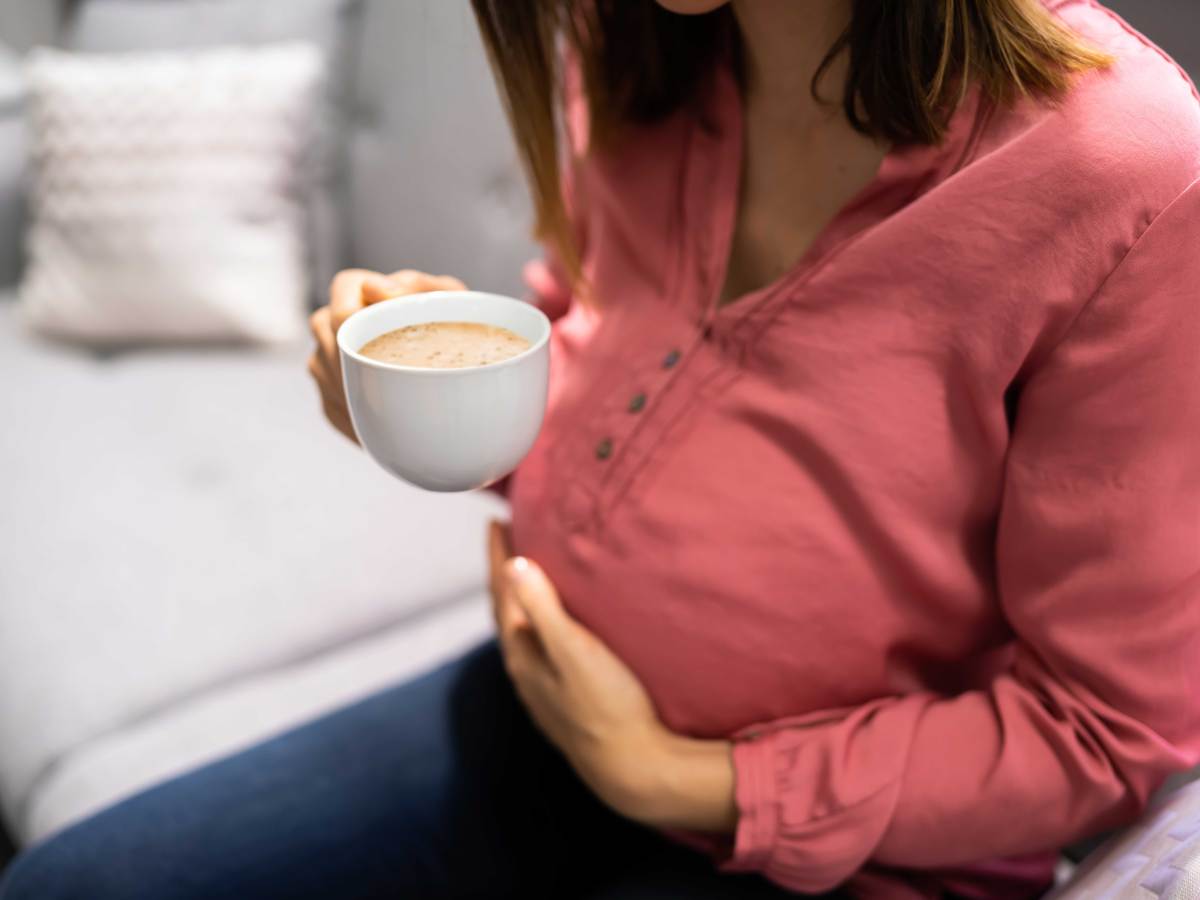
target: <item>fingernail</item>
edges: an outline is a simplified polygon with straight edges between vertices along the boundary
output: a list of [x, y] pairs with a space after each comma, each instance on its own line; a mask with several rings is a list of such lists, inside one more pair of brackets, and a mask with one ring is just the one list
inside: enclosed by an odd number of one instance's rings
[[519, 579], [525, 577], [528, 573], [530, 569], [530, 564], [528, 559], [522, 556], [515, 556], [510, 559], [507, 564], [510, 572], [515, 578]]

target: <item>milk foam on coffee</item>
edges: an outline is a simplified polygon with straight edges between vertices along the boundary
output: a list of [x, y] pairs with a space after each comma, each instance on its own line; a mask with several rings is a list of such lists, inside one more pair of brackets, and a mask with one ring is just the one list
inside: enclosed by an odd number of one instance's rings
[[408, 326], [385, 333], [364, 344], [358, 352], [364, 356], [383, 363], [424, 368], [461, 368], [494, 364], [518, 355], [530, 347], [530, 342], [508, 329], [476, 322], [434, 322]]

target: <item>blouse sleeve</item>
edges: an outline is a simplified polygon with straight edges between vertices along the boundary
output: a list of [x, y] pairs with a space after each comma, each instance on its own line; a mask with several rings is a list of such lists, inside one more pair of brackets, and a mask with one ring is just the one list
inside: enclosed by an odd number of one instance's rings
[[931, 868], [1047, 850], [1133, 818], [1168, 774], [1200, 763], [1200, 186], [1194, 184], [1155, 220], [1023, 385], [1011, 438], [995, 551], [1000, 602], [1016, 638], [1015, 662], [986, 689], [949, 697], [925, 693], [878, 699], [863, 706], [763, 724], [735, 735], [733, 751], [739, 824], [722, 869], [759, 871], [783, 886], [808, 893], [829, 890], [869, 860], [888, 867]]

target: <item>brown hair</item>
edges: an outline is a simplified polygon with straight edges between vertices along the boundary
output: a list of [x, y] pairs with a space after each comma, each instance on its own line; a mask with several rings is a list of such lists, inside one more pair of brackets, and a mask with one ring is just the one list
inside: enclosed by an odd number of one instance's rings
[[[605, 146], [619, 139], [623, 126], [655, 123], [697, 99], [704, 77], [726, 49], [740, 70], [736, 24], [729, 4], [705, 15], [686, 16], [669, 13], [652, 0], [472, 0], [531, 186], [537, 218], [536, 233], [555, 247], [571, 272], [578, 276], [578, 257], [563, 202], [559, 167], [558, 118], [562, 87], [560, 35], [579, 59], [588, 103], [590, 146]], [[863, 134], [897, 143], [938, 143], [944, 135], [951, 115], [972, 84], [978, 84], [986, 101], [1002, 105], [1024, 95], [1054, 96], [1064, 91], [1074, 73], [1109, 64], [1109, 57], [1087, 46], [1036, 0], [853, 0], [850, 25], [830, 49], [810, 85], [815, 98], [820, 80], [840, 53], [848, 52], [848, 73], [840, 104], [851, 125]]]

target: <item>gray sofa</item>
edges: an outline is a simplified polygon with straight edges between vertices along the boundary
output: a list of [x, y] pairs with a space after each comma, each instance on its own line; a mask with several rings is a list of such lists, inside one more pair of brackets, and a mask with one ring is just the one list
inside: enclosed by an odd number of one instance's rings
[[[490, 495], [430, 496], [390, 479], [323, 423], [302, 363], [308, 348], [172, 350], [96, 355], [47, 343], [26, 332], [11, 296], [20, 239], [19, 189], [24, 167], [19, 104], [0, 51], [0, 420], [9, 427], [0, 444], [0, 743], [0, 812], [18, 844], [33, 841], [158, 780], [231, 751], [421, 670], [488, 635], [482, 548], [485, 521], [505, 508]], [[533, 253], [522, 186], [467, 4], [428, 0], [344, 0], [339, 7], [338, 55], [344, 60], [343, 178], [338, 179], [324, 266], [413, 267], [458, 275], [475, 287], [518, 292], [520, 264]], [[1182, 883], [1170, 873], [1200, 877], [1199, 839], [1179, 825], [1200, 818], [1200, 796], [1194, 788], [1163, 799], [1146, 820], [1091, 857], [1064, 896], [1145, 897]], [[18, 53], [37, 43], [88, 44], [112, 38], [79, 30], [89, 5], [184, 2], [176, 0], [0, 0], [0, 41]], [[1126, 0], [1116, 5], [1200, 71], [1200, 3]], [[306, 0], [259, 0], [292, 11], [317, 5]]]
[[[264, 351], [233, 348], [147, 350], [102, 356], [44, 341], [24, 329], [10, 286], [0, 285], [0, 417], [12, 426], [0, 441], [0, 547], [0, 809], [16, 842], [27, 843], [154, 781], [240, 747], [430, 666], [489, 633], [483, 585], [485, 519], [505, 512], [491, 494], [443, 496], [411, 489], [386, 475], [324, 423], [305, 367], [306, 343]], [[337, 181], [334, 268], [352, 263], [387, 270], [407, 266], [457, 274], [475, 287], [519, 292], [521, 264], [533, 254], [522, 183], [469, 10], [462, 4], [347, 0], [262, 0], [264, 29], [338, 27], [339, 36], [323, 35], [348, 65], [340, 135], [349, 170]], [[149, 45], [153, 33], [119, 28], [122, 9], [138, 16], [137, 2], [0, 1], [0, 40], [18, 51], [44, 41], [86, 47], [119, 39]], [[16, 197], [23, 168], [20, 108], [0, 73], [0, 264], [10, 284], [19, 241]], [[174, 31], [171, 42], [196, 38]]]

